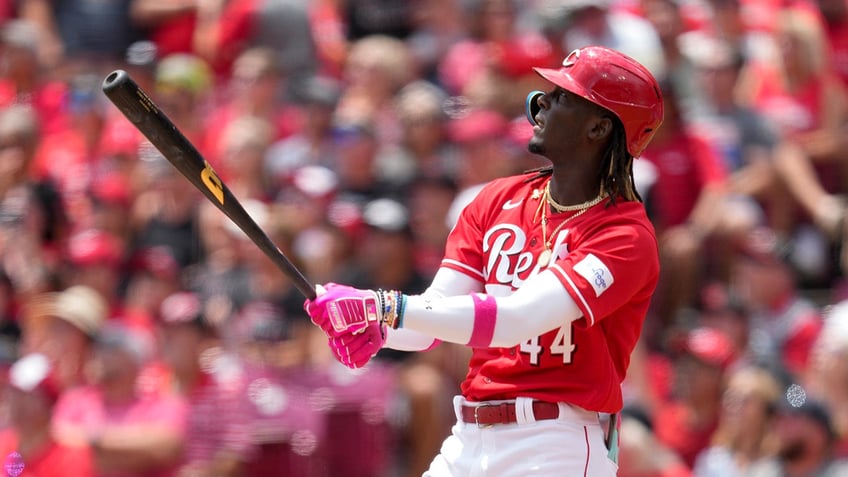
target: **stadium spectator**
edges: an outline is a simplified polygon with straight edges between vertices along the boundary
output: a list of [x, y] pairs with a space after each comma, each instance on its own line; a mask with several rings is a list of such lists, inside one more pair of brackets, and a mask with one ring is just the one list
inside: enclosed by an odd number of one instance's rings
[[49, 358], [59, 392], [63, 392], [87, 383], [86, 366], [92, 356], [94, 341], [108, 316], [108, 303], [100, 293], [84, 285], [76, 285], [57, 292], [46, 292], [35, 296], [25, 304], [22, 326], [22, 353], [40, 353]]
[[616, 0], [573, 0], [560, 3], [565, 10], [563, 21], [565, 26], [560, 40], [563, 52], [589, 45], [601, 45], [624, 52], [646, 66], [658, 78], [666, 76], [666, 65], [658, 31], [646, 18], [633, 14], [618, 6]]
[[70, 445], [89, 445], [94, 456], [96, 475], [100, 477], [115, 476], [168, 476], [172, 474], [183, 448], [187, 403], [175, 393], [142, 392], [138, 379], [143, 367], [153, 356], [153, 335], [147, 331], [113, 323], [106, 326], [101, 330], [94, 346], [92, 385], [77, 388], [63, 393], [55, 408], [52, 420], [52, 430], [57, 439]]
[[787, 218], [785, 202], [790, 196], [785, 194], [775, 165], [777, 151], [782, 142], [776, 129], [766, 116], [741, 101], [739, 90], [742, 76], [749, 63], [742, 52], [727, 41], [704, 38], [697, 43], [698, 51], [692, 53], [697, 70], [698, 85], [703, 91], [707, 102], [706, 109], [695, 121], [696, 127], [705, 134], [720, 151], [729, 175], [729, 189], [736, 207], [729, 209], [727, 213], [740, 212], [740, 220], [749, 226], [755, 223], [763, 223], [775, 228], [784, 229]]
[[3, 457], [7, 474], [20, 476], [91, 477], [95, 476], [91, 451], [87, 446], [73, 447], [56, 442], [51, 435], [50, 424], [54, 407], [60, 393], [60, 388], [56, 377], [47, 357], [37, 353], [25, 355], [14, 363], [9, 370], [9, 379], [5, 390], [8, 394], [7, 403], [9, 407], [10, 427], [0, 431], [0, 453]]
[[448, 97], [442, 89], [431, 83], [424, 81], [416, 81], [409, 84], [397, 93], [395, 105], [402, 129], [401, 140], [392, 153], [396, 155], [390, 162], [402, 164], [403, 168], [400, 172], [400, 179], [405, 183], [409, 183], [416, 177], [456, 179], [459, 159], [455, 148], [448, 139], [448, 116], [445, 110]]
[[660, 245], [661, 273], [656, 297], [652, 304], [659, 322], [648, 324], [658, 329], [649, 330], [648, 339], [655, 345], [675, 323], [681, 311], [694, 305], [699, 283], [715, 272], [709, 268], [712, 263], [705, 255], [696, 252], [709, 250], [708, 243], [718, 240], [725, 233], [724, 208], [727, 192], [727, 174], [721, 158], [709, 142], [686, 122], [682, 115], [677, 95], [670, 83], [661, 83], [665, 102], [665, 120], [640, 160], [641, 175], [649, 174], [654, 178], [649, 188], [639, 192], [646, 197], [646, 208], [655, 227]]
[[219, 76], [225, 79], [236, 72], [234, 64], [242, 53], [253, 48], [267, 49], [275, 53], [277, 63], [294, 84], [316, 72], [317, 60], [308, 4], [300, 1], [285, 0], [202, 2], [198, 4], [198, 19], [193, 40], [193, 51], [208, 61]]
[[141, 33], [131, 22], [129, 14], [131, 0], [123, 0], [112, 2], [105, 6], [86, 0], [76, 0], [58, 4], [45, 0], [35, 0], [22, 3], [18, 13], [21, 17], [34, 22], [38, 27], [43, 44], [40, 55], [45, 65], [49, 67], [77, 68], [81, 71], [91, 70], [106, 74], [112, 62], [120, 60], [129, 45], [138, 38]]
[[286, 89], [291, 77], [283, 68], [274, 51], [268, 48], [255, 47], [245, 50], [236, 58], [232, 68], [232, 74], [223, 87], [217, 103], [207, 117], [201, 120], [206, 134], [201, 146], [211, 164], [226, 178], [227, 170], [221, 162], [224, 146], [221, 142], [231, 124], [245, 117], [254, 117], [268, 122], [271, 128], [270, 141], [282, 140], [298, 132], [301, 127], [300, 111], [292, 105]]
[[734, 265], [731, 282], [731, 293], [738, 298], [749, 314], [751, 332], [749, 349], [757, 362], [778, 364], [795, 376], [803, 377], [808, 369], [811, 350], [822, 328], [823, 322], [820, 310], [812, 301], [802, 295], [796, 283], [797, 277], [786, 260], [787, 248], [774, 231], [764, 228], [758, 228], [751, 232], [740, 245]]
[[295, 93], [294, 102], [300, 110], [299, 116], [302, 120], [301, 127], [289, 137], [276, 140], [267, 153], [265, 168], [277, 185], [284, 186], [291, 180], [297, 169], [308, 166], [332, 167], [336, 163], [339, 152], [333, 139], [333, 120], [336, 106], [342, 91], [342, 85], [333, 78], [322, 76], [315, 76], [303, 82], [301, 88]]
[[169, 296], [162, 302], [160, 318], [161, 346], [162, 358], [173, 378], [173, 386], [189, 403], [185, 435], [186, 446], [177, 475], [219, 476], [224, 477], [240, 475], [251, 455], [252, 449], [250, 438], [248, 412], [241, 397], [244, 391], [242, 371], [233, 356], [223, 351], [216, 325], [209, 322], [199, 297], [190, 292], [178, 292]]
[[66, 233], [67, 226], [64, 208], [52, 183], [34, 178], [30, 171], [40, 140], [39, 121], [34, 110], [27, 105], [12, 105], [0, 109], [0, 166], [2, 170], [0, 177], [0, 248], [0, 261], [5, 275], [9, 278], [20, 302], [39, 292], [50, 290], [57, 267], [57, 261], [51, 252], [59, 248]]
[[704, 327], [692, 329], [684, 338], [680, 356], [675, 360], [674, 385], [674, 392], [672, 400], [659, 406], [652, 419], [656, 426], [655, 434], [659, 442], [667, 446], [682, 458], [688, 467], [692, 467], [698, 455], [709, 446], [710, 440], [718, 427], [722, 394], [726, 372], [735, 359], [733, 346], [730, 339], [717, 330]]
[[486, 182], [498, 177], [502, 177], [515, 171], [517, 165], [515, 161], [515, 152], [507, 147], [508, 120], [496, 110], [474, 108], [449, 122], [449, 139], [456, 145], [459, 155], [456, 176], [456, 181], [459, 191], [445, 219], [448, 226], [452, 228], [462, 210], [477, 194]]
[[50, 76], [40, 54], [48, 42], [40, 34], [38, 25], [34, 22], [18, 18], [3, 23], [0, 37], [4, 67], [0, 76], [0, 105], [25, 104], [33, 108], [39, 120], [39, 131], [46, 136], [68, 127], [65, 118], [66, 107], [65, 100], [69, 86], [64, 80]]
[[438, 65], [438, 82], [449, 94], [469, 97], [472, 107], [497, 111], [511, 117], [515, 111], [521, 111], [526, 90], [541, 85], [532, 70], [533, 66], [556, 66], [559, 59], [565, 56], [557, 53], [545, 37], [531, 29], [524, 29], [519, 25], [520, 3], [512, 0], [480, 0], [468, 3], [466, 14], [468, 35], [448, 48]]
[[686, 21], [684, 17], [683, 6], [678, 0], [640, 0], [641, 13], [651, 24], [656, 32], [662, 49], [665, 78], [673, 85], [673, 90], [681, 107], [683, 117], [689, 120], [702, 112], [705, 106], [704, 92], [699, 86], [695, 64], [688, 51], [690, 41], [686, 33]]
[[164, 57], [174, 53], [194, 53], [194, 45], [195, 27], [197, 22], [198, 2], [191, 0], [180, 1], [156, 0], [130, 0], [129, 16], [135, 26], [147, 30], [146, 35], [151, 41], [160, 55]]
[[711, 445], [698, 455], [694, 468], [694, 477], [740, 477], [748, 474], [750, 468], [763, 459], [771, 457], [776, 450], [775, 414], [781, 395], [780, 385], [776, 377], [767, 369], [750, 366], [744, 366], [731, 371], [722, 398], [722, 404], [718, 427], [712, 437]]
[[318, 453], [320, 443], [329, 438], [321, 415], [316, 412], [309, 399], [310, 390], [291, 377], [307, 364], [308, 354], [302, 352], [303, 342], [306, 338], [301, 331], [295, 329], [296, 319], [286, 315], [282, 309], [269, 302], [257, 300], [242, 308], [235, 324], [240, 358], [245, 370], [245, 391], [242, 396], [248, 413], [251, 441], [255, 450], [246, 466], [245, 475], [295, 475], [307, 477], [320, 477], [325, 469]]
[[848, 302], [841, 301], [830, 308], [826, 315], [825, 324], [812, 350], [811, 362], [807, 375], [803, 377], [811, 394], [831, 409], [832, 424], [839, 440], [835, 452], [839, 458], [848, 458], [848, 410], [844, 405], [848, 396], [848, 361], [845, 356], [848, 351], [848, 317], [847, 312]]
[[618, 477], [689, 477], [693, 475], [689, 468], [675, 452], [657, 440], [654, 430], [654, 425], [649, 416], [645, 411], [637, 407], [625, 407], [620, 414], [620, 429], [619, 466]]
[[777, 454], [774, 458], [759, 463], [751, 468], [748, 474], [752, 477], [799, 477], [803, 476], [834, 477], [845, 474], [848, 470], [848, 462], [833, 459], [833, 446], [835, 437], [829, 409], [821, 403], [805, 397], [803, 389], [796, 385], [788, 387], [786, 398], [781, 401], [778, 408], [777, 424], [778, 448]]

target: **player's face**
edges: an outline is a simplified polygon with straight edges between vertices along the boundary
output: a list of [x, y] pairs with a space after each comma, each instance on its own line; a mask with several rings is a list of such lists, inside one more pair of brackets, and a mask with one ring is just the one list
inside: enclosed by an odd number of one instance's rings
[[528, 144], [528, 148], [530, 152], [543, 155], [552, 160], [561, 156], [566, 156], [573, 153], [587, 136], [590, 116], [595, 109], [590, 102], [574, 94], [559, 87], [553, 89], [538, 99], [540, 110], [536, 117], [537, 125], [533, 128], [534, 133]]

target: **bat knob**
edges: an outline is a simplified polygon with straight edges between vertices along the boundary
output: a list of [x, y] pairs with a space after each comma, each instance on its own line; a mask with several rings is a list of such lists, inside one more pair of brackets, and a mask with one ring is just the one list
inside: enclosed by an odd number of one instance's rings
[[102, 91], [107, 94], [111, 91], [130, 81], [130, 75], [125, 71], [120, 69], [112, 72], [107, 75], [104, 79], [102, 86]]

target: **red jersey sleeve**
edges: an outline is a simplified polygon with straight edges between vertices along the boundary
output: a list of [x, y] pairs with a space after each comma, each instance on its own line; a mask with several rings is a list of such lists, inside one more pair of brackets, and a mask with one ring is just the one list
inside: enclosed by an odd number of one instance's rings
[[[635, 298], [649, 299], [655, 287], [659, 272], [659, 260], [656, 240], [648, 224], [626, 220], [611, 221], [594, 231], [590, 229], [584, 235], [577, 229], [568, 254], [558, 260], [551, 268], [583, 313], [584, 318], [574, 324], [579, 327], [589, 327], [628, 304], [632, 304]], [[626, 207], [625, 203], [616, 207]]]
[[456, 224], [449, 234], [446, 245], [446, 250], [441, 266], [453, 269], [479, 280], [485, 281], [483, 249], [482, 241], [484, 226], [480, 221], [487, 215], [483, 207], [488, 207], [480, 197], [486, 195], [488, 188], [484, 188], [462, 211]]

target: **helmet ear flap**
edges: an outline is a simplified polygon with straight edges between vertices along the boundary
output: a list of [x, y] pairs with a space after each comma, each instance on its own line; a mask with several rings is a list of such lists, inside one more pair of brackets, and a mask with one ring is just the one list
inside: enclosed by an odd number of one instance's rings
[[537, 90], [530, 92], [527, 96], [525, 104], [525, 110], [527, 118], [530, 123], [535, 126], [537, 124], [535, 118], [541, 109], [541, 107], [538, 102], [539, 98], [545, 94], [544, 92]]

